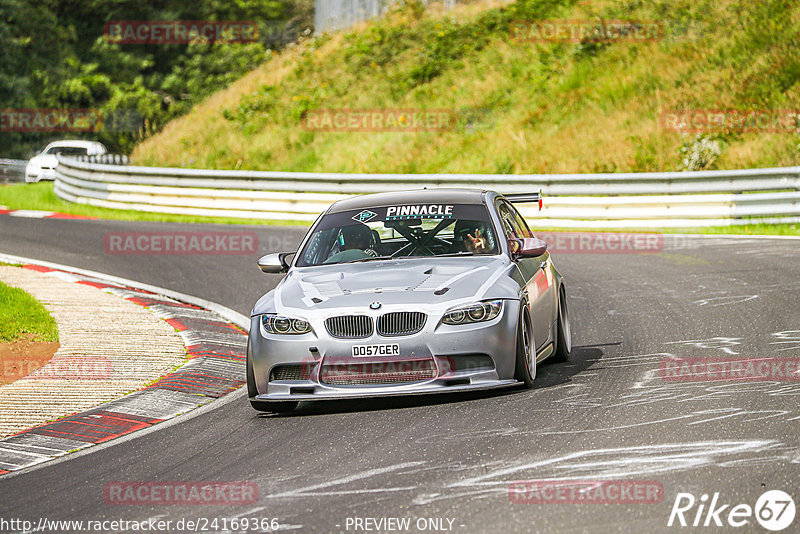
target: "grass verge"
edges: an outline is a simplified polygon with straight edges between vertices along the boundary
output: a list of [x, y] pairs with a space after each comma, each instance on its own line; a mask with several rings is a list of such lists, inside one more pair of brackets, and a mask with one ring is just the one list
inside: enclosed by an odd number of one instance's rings
[[24, 337], [29, 333], [30, 341], [49, 342], [58, 342], [58, 328], [56, 323], [44, 306], [27, 293], [21, 289], [9, 286], [0, 282], [0, 322], [0, 342], [11, 342]]
[[151, 213], [128, 210], [117, 210], [67, 202], [55, 195], [52, 182], [42, 182], [34, 184], [13, 184], [0, 187], [0, 205], [5, 206], [11, 210], [30, 210], [51, 211], [74, 215], [114, 220], [190, 223], [256, 225], [299, 225], [308, 226], [309, 223], [300, 221], [276, 221], [233, 218]]

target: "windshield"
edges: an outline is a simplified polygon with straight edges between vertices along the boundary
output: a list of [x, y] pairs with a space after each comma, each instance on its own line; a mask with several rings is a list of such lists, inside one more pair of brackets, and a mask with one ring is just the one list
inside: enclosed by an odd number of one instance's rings
[[341, 212], [327, 215], [321, 220], [300, 255], [296, 264], [300, 267], [406, 257], [476, 255], [498, 254], [498, 243], [486, 207], [481, 204], [449, 205], [442, 204], [387, 206]]
[[53, 155], [58, 154], [66, 156], [74, 156], [87, 155], [87, 148], [83, 147], [66, 147], [63, 146], [59, 147], [52, 147], [45, 153]]

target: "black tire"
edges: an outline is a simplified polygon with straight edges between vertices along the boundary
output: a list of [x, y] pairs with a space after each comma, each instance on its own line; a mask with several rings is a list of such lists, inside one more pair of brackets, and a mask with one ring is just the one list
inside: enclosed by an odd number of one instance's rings
[[536, 374], [536, 360], [535, 347], [530, 317], [525, 304], [521, 303], [520, 317], [518, 322], [516, 350], [515, 379], [522, 383], [528, 388], [532, 388]]
[[567, 303], [566, 293], [563, 284], [559, 291], [559, 298], [557, 322], [556, 348], [551, 359], [556, 362], [568, 362], [571, 354], [571, 326], [569, 316], [569, 311]]

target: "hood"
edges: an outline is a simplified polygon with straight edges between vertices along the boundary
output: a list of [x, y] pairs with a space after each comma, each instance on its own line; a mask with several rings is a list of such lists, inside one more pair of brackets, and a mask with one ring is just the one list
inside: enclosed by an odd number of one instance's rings
[[29, 160], [29, 165], [40, 167], [54, 168], [57, 166], [58, 162], [55, 155], [39, 155], [35, 156]]
[[[486, 297], [486, 293], [505, 286], [502, 282], [503, 276], [513, 265], [506, 257], [491, 257], [441, 258], [382, 261], [295, 269], [281, 282], [272, 295], [276, 310], [287, 309], [323, 311], [343, 307], [368, 308], [371, 303], [379, 302], [384, 306], [397, 306], [405, 308], [423, 307], [427, 305], [485, 298], [497, 298], [496, 293]], [[255, 313], [268, 312], [257, 305]]]

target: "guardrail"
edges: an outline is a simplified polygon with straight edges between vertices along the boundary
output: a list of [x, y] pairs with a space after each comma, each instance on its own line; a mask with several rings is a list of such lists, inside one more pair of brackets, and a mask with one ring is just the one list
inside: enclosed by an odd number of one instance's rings
[[4, 159], [0, 158], [0, 183], [17, 182], [24, 181], [25, 168], [28, 161], [22, 160]]
[[152, 212], [287, 221], [312, 221], [334, 201], [356, 194], [385, 192], [427, 187], [459, 187], [493, 189], [505, 194], [543, 190], [546, 206], [540, 213], [537, 206], [522, 206], [522, 213], [534, 227], [607, 228], [719, 226], [760, 222], [800, 222], [800, 167], [720, 171], [647, 173], [537, 175], [479, 175], [457, 174], [418, 175], [378, 174], [344, 174], [210, 170], [110, 165], [59, 157], [55, 187], [56, 195], [68, 201], [104, 207]]

